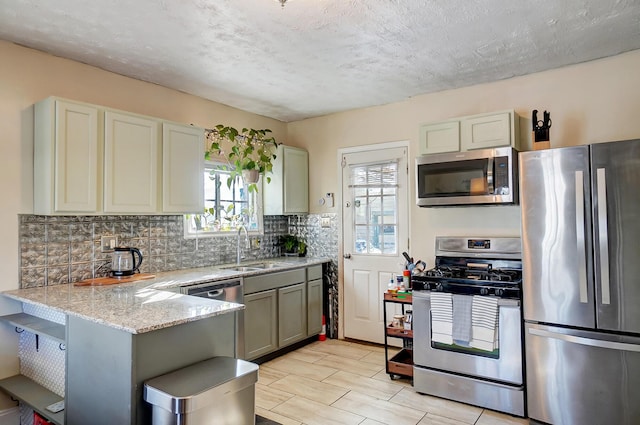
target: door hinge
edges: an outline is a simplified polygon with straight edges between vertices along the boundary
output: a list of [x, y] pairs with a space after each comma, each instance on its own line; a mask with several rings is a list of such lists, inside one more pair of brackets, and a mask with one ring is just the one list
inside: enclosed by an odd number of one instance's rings
[[342, 168], [345, 168], [347, 164], [346, 157], [343, 156], [341, 163]]

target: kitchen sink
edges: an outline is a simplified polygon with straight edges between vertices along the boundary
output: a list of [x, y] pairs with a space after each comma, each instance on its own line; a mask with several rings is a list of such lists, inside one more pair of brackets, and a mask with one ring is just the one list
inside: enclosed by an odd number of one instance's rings
[[226, 270], [230, 270], [242, 272], [255, 271], [259, 270], [263, 270], [264, 268], [259, 267], [245, 266], [232, 266], [228, 267], [223, 267], [222, 269]]
[[240, 265], [232, 266], [222, 267], [222, 269], [243, 272], [262, 270], [284, 267], [290, 265], [286, 263], [270, 262], [262, 262], [260, 263], [253, 263], [244, 265]]

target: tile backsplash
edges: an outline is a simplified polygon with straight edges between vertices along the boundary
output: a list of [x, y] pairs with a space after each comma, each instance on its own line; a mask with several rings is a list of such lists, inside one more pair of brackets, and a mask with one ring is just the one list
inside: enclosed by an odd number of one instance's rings
[[[150, 273], [214, 265], [234, 262], [236, 258], [236, 236], [184, 239], [183, 234], [183, 216], [54, 216], [20, 215], [20, 284], [22, 288], [66, 283], [109, 275], [111, 252], [101, 252], [101, 235], [116, 235], [119, 246], [129, 246], [139, 248], [144, 257], [140, 271]], [[248, 260], [279, 256], [278, 236], [288, 231], [288, 216], [269, 216], [264, 219], [265, 234], [252, 238], [253, 249], [243, 249], [243, 257]], [[257, 246], [255, 238], [260, 239]]]
[[[118, 246], [129, 246], [139, 248], [144, 257], [140, 270], [147, 273], [151, 273], [232, 263], [236, 261], [237, 236], [184, 239], [183, 216], [57, 216], [19, 215], [20, 288], [62, 284], [93, 278], [109, 276], [111, 252], [101, 252], [101, 237], [106, 235], [117, 236]], [[326, 292], [330, 308], [327, 320], [327, 336], [337, 338], [338, 284], [337, 262], [338, 248], [338, 226], [336, 214], [311, 214], [288, 216], [264, 216], [264, 234], [251, 237], [253, 248], [242, 250], [244, 260], [264, 259], [280, 256], [279, 236], [289, 233], [296, 235], [307, 243], [307, 257], [326, 257], [332, 259], [325, 271]], [[331, 227], [320, 227], [320, 217], [330, 218]]]

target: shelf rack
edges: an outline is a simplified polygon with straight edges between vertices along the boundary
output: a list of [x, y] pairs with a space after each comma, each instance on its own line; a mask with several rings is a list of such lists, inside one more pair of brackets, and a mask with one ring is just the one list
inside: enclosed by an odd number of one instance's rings
[[[407, 307], [411, 308], [412, 302], [412, 295], [408, 293], [403, 293], [395, 294], [385, 293], [383, 301], [383, 309], [385, 328], [384, 343], [386, 372], [392, 379], [396, 376], [413, 378], [413, 330], [390, 326], [387, 316], [387, 304], [401, 304], [403, 315]], [[403, 349], [391, 358], [389, 358], [388, 347], [388, 337], [397, 338], [401, 338], [403, 342]]]
[[[17, 313], [8, 315], [0, 316], [0, 320], [6, 321], [15, 327], [17, 332], [21, 332], [25, 330], [36, 335], [42, 335], [59, 343], [62, 350], [66, 343], [65, 329], [64, 325], [44, 319], [25, 313]], [[38, 338], [36, 338], [36, 348], [38, 351], [39, 345]]]
[[6, 378], [0, 380], [0, 388], [15, 400], [20, 401], [27, 405], [47, 420], [57, 425], [64, 425], [65, 421], [64, 419], [65, 415], [64, 410], [57, 413], [52, 413], [45, 408], [52, 404], [63, 400], [63, 398], [40, 385], [24, 375], [19, 374]]

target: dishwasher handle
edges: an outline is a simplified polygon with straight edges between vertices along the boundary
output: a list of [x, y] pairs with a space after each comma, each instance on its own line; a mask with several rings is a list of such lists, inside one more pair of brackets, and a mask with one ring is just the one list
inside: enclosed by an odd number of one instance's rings
[[238, 279], [233, 280], [209, 282], [193, 285], [180, 287], [180, 291], [182, 294], [209, 298], [215, 298], [224, 295], [225, 291], [231, 290], [235, 290], [240, 293], [242, 292], [242, 280]]

